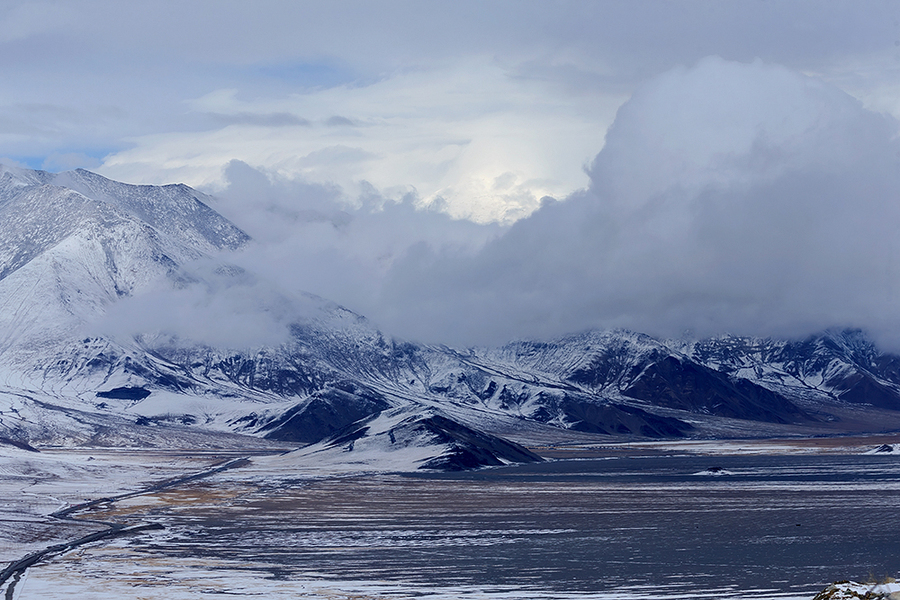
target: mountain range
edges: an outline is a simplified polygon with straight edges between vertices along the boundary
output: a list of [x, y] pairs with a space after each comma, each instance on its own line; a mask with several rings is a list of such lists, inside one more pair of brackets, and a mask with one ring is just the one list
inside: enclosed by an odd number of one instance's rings
[[215, 199], [183, 185], [154, 186], [121, 184], [82, 169], [58, 174], [0, 166], [0, 437], [26, 445], [237, 444], [250, 440], [291, 448], [312, 460], [343, 460], [361, 453], [402, 456], [423, 468], [457, 469], [541, 459], [527, 447], [643, 439], [825, 435], [900, 429], [900, 356], [880, 351], [860, 330], [832, 330], [800, 340], [727, 336], [705, 339], [668, 340], [624, 330], [588, 331], [549, 340], [518, 340], [499, 347], [463, 349], [401, 341], [384, 334], [362, 316], [321, 297], [270, 290], [254, 301], [284, 322], [284, 339], [249, 348], [192, 336], [190, 332], [103, 326], [123, 303], [140, 299], [152, 308], [154, 294], [229, 294], [255, 283], [254, 275], [228, 259], [251, 241], [249, 236], [211, 208]]

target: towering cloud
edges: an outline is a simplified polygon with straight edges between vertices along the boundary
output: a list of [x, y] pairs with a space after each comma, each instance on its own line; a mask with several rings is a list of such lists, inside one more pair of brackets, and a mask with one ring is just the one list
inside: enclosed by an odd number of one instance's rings
[[[254, 344], [256, 329], [272, 340], [285, 333], [292, 311], [266, 300], [277, 289], [318, 294], [365, 315], [389, 333], [414, 340], [459, 345], [500, 343], [521, 337], [544, 337], [591, 328], [623, 327], [663, 336], [733, 334], [800, 336], [831, 327], [862, 327], [888, 348], [900, 349], [900, 147], [896, 120], [870, 110], [835, 86], [782, 67], [759, 62], [737, 63], [711, 57], [690, 68], [676, 68], [647, 82], [620, 108], [601, 151], [587, 169], [591, 185], [559, 202], [548, 198], [537, 211], [505, 228], [452, 219], [436, 205], [425, 206], [412, 188], [400, 201], [383, 197], [373, 187], [352, 205], [341, 189], [268, 175], [235, 161], [227, 170], [228, 188], [216, 206], [257, 240], [233, 260], [253, 274], [228, 287], [230, 304], [207, 299], [208, 290], [174, 293], [172, 315], [218, 307], [214, 329], [233, 316], [246, 325], [256, 306], [267, 318], [241, 336], [242, 343]], [[166, 322], [153, 322], [153, 330], [166, 330]]]
[[858, 326], [900, 348], [900, 146], [894, 119], [862, 108], [860, 102], [832, 86], [784, 68], [761, 63], [741, 64], [708, 57], [691, 69], [677, 68], [646, 83], [620, 109], [603, 148], [590, 167], [591, 187], [559, 203], [548, 203], [471, 258], [447, 257], [424, 246], [414, 247], [389, 272], [379, 302], [368, 311], [392, 331], [415, 338], [456, 343], [495, 342], [524, 335], [543, 336], [590, 327], [627, 327], [664, 335], [721, 333], [800, 335], [830, 326]]

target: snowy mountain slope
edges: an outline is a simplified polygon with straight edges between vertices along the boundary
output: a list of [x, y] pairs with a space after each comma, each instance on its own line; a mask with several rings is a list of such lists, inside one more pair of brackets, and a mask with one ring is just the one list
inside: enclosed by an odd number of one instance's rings
[[[488, 430], [506, 417], [601, 435], [637, 435], [653, 437], [676, 437], [692, 434], [696, 423], [714, 417], [757, 423], [792, 424], [816, 428], [824, 410], [847, 403], [834, 394], [822, 396], [827, 400], [809, 400], [805, 389], [785, 385], [769, 387], [770, 379], [734, 375], [692, 359], [655, 341], [652, 351], [616, 354], [607, 348], [595, 355], [586, 353], [581, 341], [542, 345], [566, 369], [553, 373], [548, 359], [541, 370], [528, 371], [536, 359], [532, 352], [522, 363], [510, 357], [508, 350], [460, 353], [444, 348], [425, 347], [388, 340], [356, 318], [353, 327], [326, 332], [311, 326], [295, 328], [292, 343], [254, 353], [226, 353], [192, 347], [178, 349], [154, 347], [151, 354], [173, 366], [174, 372], [190, 385], [223, 390], [227, 384], [234, 394], [255, 397], [282, 398], [288, 404], [261, 404], [227, 423], [234, 429], [276, 439], [308, 443], [316, 441], [368, 413], [411, 404], [448, 410], [464, 421]], [[610, 360], [614, 366], [605, 372], [600, 367]], [[612, 340], [619, 336], [606, 332], [601, 335]], [[163, 380], [148, 387], [165, 387]]]
[[249, 236], [216, 212], [206, 204], [211, 198], [183, 184], [176, 184], [161, 186], [124, 184], [81, 169], [57, 174], [51, 179], [54, 185], [71, 189], [93, 199], [118, 207], [172, 239], [177, 244], [202, 252], [237, 249], [249, 241]]
[[[213, 252], [238, 248], [250, 238], [201, 202], [200, 195], [183, 186], [156, 187], [122, 185], [83, 171], [53, 175], [44, 172], [0, 169], [0, 364], [16, 374], [29, 373], [37, 374], [63, 366], [55, 357], [58, 353], [66, 364], [77, 363], [81, 352], [72, 333], [99, 316], [120, 298], [148, 291], [166, 280], [170, 286], [181, 284], [186, 276], [181, 266]], [[62, 185], [71, 182], [83, 192]]]
[[146, 237], [149, 244], [161, 253], [155, 259], [164, 261], [163, 256], [177, 264], [220, 250], [235, 249], [250, 241], [247, 235], [203, 203], [207, 197], [183, 185], [160, 186], [136, 186], [114, 182], [83, 170], [58, 174], [0, 167], [0, 280], [71, 235], [89, 228], [105, 242], [127, 243], [130, 239], [119, 236], [109, 229], [131, 224], [133, 235]]
[[797, 398], [815, 401], [836, 401], [853, 404], [865, 404], [892, 410], [900, 410], [900, 357], [880, 352], [859, 330], [830, 331], [799, 341], [745, 338], [731, 336], [701, 341], [686, 345], [685, 349], [692, 357], [734, 377], [750, 379], [774, 391], [783, 390]]
[[472, 355], [465, 356], [446, 348], [422, 346], [386, 339], [361, 318], [345, 316], [344, 328], [326, 327], [310, 322], [295, 326], [291, 343], [257, 352], [224, 354], [208, 348], [155, 346], [152, 354], [174, 364], [192, 365], [183, 372], [196, 382], [218, 383], [227, 382], [257, 393], [299, 398], [298, 402], [283, 414], [259, 409], [230, 423], [243, 431], [253, 431], [274, 439], [312, 443], [368, 413], [411, 403], [451, 411], [462, 421], [484, 428], [504, 416], [594, 433], [650, 435], [654, 437], [681, 436], [693, 428], [682, 420], [656, 415], [639, 407], [625, 405], [627, 398], [612, 399], [559, 382], [559, 377], [528, 375], [514, 366], [483, 361]]
[[[190, 332], [147, 331], [121, 336], [85, 328], [128, 298], [144, 298], [158, 291], [203, 286], [211, 295], [240, 291], [253, 274], [229, 266], [223, 257], [200, 269], [195, 261], [242, 247], [250, 238], [206, 205], [206, 197], [185, 186], [131, 186], [84, 171], [57, 174], [0, 167], [0, 387], [0, 436], [23, 441], [54, 438], [53, 422], [75, 443], [88, 443], [108, 423], [129, 423], [155, 440], [167, 426], [247, 434], [295, 444], [317, 444], [356, 422], [401, 414], [437, 414], [479, 434], [502, 433], [520, 440], [553, 438], [553, 431], [597, 436], [672, 437], [707, 435], [840, 431], [840, 412], [851, 406], [857, 428], [884, 428], [900, 422], [900, 357], [881, 353], [858, 332], [830, 332], [802, 341], [725, 337], [699, 341], [661, 340], [630, 331], [591, 331], [547, 341], [517, 341], [498, 348], [455, 349], [414, 344], [387, 337], [363, 317], [316, 296], [293, 296], [250, 284], [258, 308], [277, 315], [287, 326], [283, 340], [248, 349], [191, 337]], [[50, 414], [71, 416], [43, 422], [41, 405]], [[16, 403], [25, 397], [34, 399], [16, 415]], [[485, 449], [494, 443], [475, 437]]]
[[542, 461], [539, 456], [519, 445], [470, 428], [435, 410], [407, 406], [380, 412], [358, 421], [333, 436], [268, 461], [289, 465], [292, 470], [298, 468], [359, 471], [424, 469], [455, 471], [488, 466], [498, 466], [514, 462], [525, 463]]
[[493, 351], [489, 350], [477, 359], [479, 364], [500, 372], [537, 373], [553, 380], [554, 385], [571, 397], [597, 395], [622, 402], [640, 402], [644, 406], [665, 407], [697, 413], [778, 423], [802, 422], [810, 417], [785, 397], [746, 379], [734, 379], [691, 358], [662, 342], [645, 335], [626, 331], [605, 331], [569, 336], [550, 342], [517, 342]]

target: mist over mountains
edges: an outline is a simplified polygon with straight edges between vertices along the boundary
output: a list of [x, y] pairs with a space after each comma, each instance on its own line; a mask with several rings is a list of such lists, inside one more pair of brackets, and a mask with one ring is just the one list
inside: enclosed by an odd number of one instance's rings
[[728, 336], [699, 339], [653, 337], [623, 329], [608, 329], [466, 349], [410, 342], [385, 334], [363, 316], [321, 297], [285, 291], [230, 260], [252, 239], [208, 206], [214, 200], [183, 185], [157, 187], [120, 184], [83, 170], [57, 174], [4, 167], [0, 173], [0, 208], [4, 222], [0, 290], [3, 339], [0, 356], [0, 436], [23, 443], [127, 445], [181, 443], [195, 432], [209, 445], [209, 433], [249, 435], [309, 447], [302, 460], [339, 461], [345, 452], [408, 460], [424, 468], [467, 468], [535, 458], [519, 445], [621, 439], [780, 435], [882, 430], [900, 427], [900, 357], [882, 352], [860, 330], [834, 330], [798, 340]]
[[374, 456], [406, 456], [418, 464], [465, 468], [527, 458], [522, 444], [604, 439], [821, 434], [900, 428], [900, 358], [891, 353], [900, 332], [895, 300], [900, 151], [896, 123], [826, 83], [760, 61], [744, 65], [710, 57], [689, 69], [679, 68], [649, 81], [621, 108], [603, 149], [588, 169], [592, 185], [564, 200], [545, 199], [540, 209], [508, 226], [451, 219], [438, 202], [424, 207], [415, 194], [393, 201], [375, 190], [351, 206], [336, 188], [271, 175], [233, 161], [221, 198], [180, 185], [136, 187], [81, 170], [58, 173], [0, 167], [0, 435], [23, 443], [160, 443], [170, 429], [247, 435], [300, 445], [319, 444], [307, 457], [365, 448]]

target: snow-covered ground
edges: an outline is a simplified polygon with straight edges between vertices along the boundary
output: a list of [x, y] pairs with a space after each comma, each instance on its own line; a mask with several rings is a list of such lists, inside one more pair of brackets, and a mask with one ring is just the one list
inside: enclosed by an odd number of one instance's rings
[[[30, 568], [13, 588], [13, 600], [104, 600], [116, 598], [179, 599], [234, 597], [399, 600], [422, 598], [429, 600], [468, 598], [479, 600], [593, 600], [770, 599], [813, 600], [811, 590], [743, 589], [733, 585], [704, 586], [700, 592], [670, 576], [648, 574], [641, 584], [611, 583], [607, 588], [546, 590], [534, 585], [428, 584], [412, 565], [408, 581], [399, 566], [389, 581], [361, 572], [354, 578], [328, 568], [332, 552], [371, 551], [374, 546], [396, 543], [413, 552], [424, 542], [392, 524], [381, 525], [389, 510], [402, 511], [406, 492], [395, 488], [409, 479], [377, 472], [416, 470], [422, 448], [402, 449], [392, 456], [386, 451], [390, 444], [378, 442], [366, 460], [339, 467], [338, 453], [352, 454], [344, 444], [327, 450], [322, 444], [298, 452], [251, 456], [251, 464], [170, 490], [134, 496], [84, 512], [82, 518], [137, 524], [158, 521], [168, 528], [81, 546]], [[45, 450], [38, 454], [4, 444], [0, 453], [0, 560], [7, 562], [55, 543], [76, 538], [103, 526], [52, 519], [49, 514], [64, 506], [139, 490], [151, 484], [198, 471], [235, 455], [221, 451], [181, 451], [145, 449], [113, 449]], [[319, 486], [321, 507], [306, 506], [304, 514], [289, 510], [283, 514], [315, 530], [292, 543], [290, 521], [285, 521], [286, 532], [271, 544], [286, 555], [303, 550], [314, 559], [306, 569], [286, 569], [255, 554], [257, 546], [234, 547], [220, 554], [177, 551], [218, 518], [231, 527], [234, 514], [257, 520], [287, 498], [306, 498], [304, 490]], [[553, 540], [561, 531], [517, 528], [510, 531], [482, 532], [446, 529], [421, 548], [439, 552], [442, 538], [449, 553], [474, 543], [513, 551], [524, 538]], [[592, 510], [608, 511], [599, 493], [623, 494], [624, 510], [642, 494], [658, 493], [647, 487], [606, 483], [594, 477], [588, 488], [564, 492], [583, 496]], [[730, 475], [726, 477], [697, 477], [670, 490], [680, 495], [691, 489], [706, 497], [708, 485], [721, 485], [723, 491], [737, 489], [730, 482], [742, 469], [691, 471], [695, 475]], [[445, 483], [435, 489], [458, 489], [459, 498], [426, 492], [438, 502], [481, 501], [481, 484], [471, 480], [466, 486]], [[558, 492], [540, 482], [513, 484], [512, 480], [499, 486], [550, 498]], [[814, 497], [836, 487], [831, 484], [792, 484], [812, 506], [820, 503]], [[897, 482], [852, 484], [854, 494], [881, 489], [881, 495], [898, 493]], [[372, 421], [369, 441], [359, 437], [361, 452], [398, 423]], [[363, 540], [352, 537], [347, 518], [373, 524], [375, 531]], [[487, 496], [473, 514], [496, 510], [501, 523], [514, 518]], [[801, 443], [768, 443], [767, 451], [792, 456]], [[735, 451], [729, 443], [700, 446], [704, 456]], [[769, 494], [781, 484], [764, 481], [745, 488]], [[322, 528], [306, 523], [304, 515], [318, 514], [319, 507], [325, 514]], [[347, 492], [371, 499], [362, 513]], [[855, 440], [844, 446], [845, 454], [859, 455]], [[445, 527], [442, 513], [430, 516], [437, 528]], [[721, 509], [713, 500], [707, 508], [711, 516]], [[628, 451], [635, 455], [648, 448], [630, 445]], [[785, 543], [799, 543], [798, 530]], [[887, 593], [900, 591], [889, 586], [875, 590]], [[310, 538], [317, 540], [315, 547], [305, 548]], [[759, 453], [736, 456], [750, 460]], [[313, 557], [321, 551], [321, 565]], [[828, 573], [837, 579], [846, 573]]]
[[[157, 482], [198, 471], [221, 461], [230, 454], [219, 450], [211, 451], [193, 450], [189, 452], [140, 449], [45, 449], [40, 452], [33, 452], [0, 443], [0, 563], [7, 563], [54, 544], [74, 539], [106, 527], [85, 519], [80, 522], [53, 518], [50, 513], [87, 501], [137, 491]], [[90, 519], [89, 513], [81, 516]]]
[[184, 559], [176, 571], [168, 564], [136, 563], [125, 549], [109, 546], [96, 551], [74, 552], [64, 560], [31, 571], [21, 583], [13, 600], [69, 600], [73, 598], [92, 600], [120, 600], [124, 598], [179, 600], [234, 598], [263, 598], [275, 600], [311, 599], [320, 600], [661, 600], [811, 600], [810, 594], [784, 593], [773, 590], [744, 591], [732, 588], [687, 593], [678, 586], [663, 581], [650, 585], [607, 590], [602, 592], [551, 592], [498, 587], [468, 586], [442, 588], [377, 581], [339, 581], [313, 577], [302, 579], [275, 579], [268, 572], [249, 569], [242, 565], [220, 561]]

